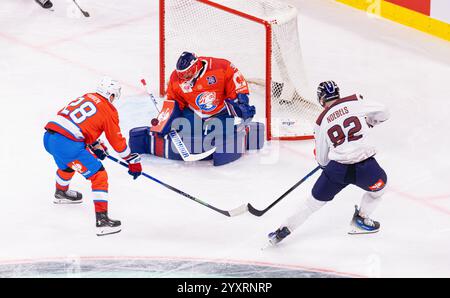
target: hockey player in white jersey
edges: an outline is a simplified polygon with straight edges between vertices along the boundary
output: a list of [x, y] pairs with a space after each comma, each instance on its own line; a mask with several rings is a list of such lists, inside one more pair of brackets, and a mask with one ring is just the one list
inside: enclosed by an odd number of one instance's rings
[[376, 233], [380, 227], [379, 222], [372, 220], [370, 216], [380, 201], [385, 189], [387, 178], [385, 171], [380, 167], [374, 157], [376, 149], [368, 143], [368, 136], [369, 129], [389, 119], [389, 114], [385, 106], [377, 103], [364, 100], [361, 95], [354, 95], [340, 99], [339, 88], [334, 81], [327, 81], [320, 84], [317, 91], [318, 99], [324, 110], [317, 119], [314, 130], [316, 146], [315, 151], [316, 159], [323, 171], [313, 187], [311, 194], [297, 211], [282, 224], [276, 231], [269, 234], [269, 240], [272, 245], [279, 242], [306, 221], [308, 217], [334, 198], [340, 191], [350, 184], [356, 185], [365, 191], [362, 197], [360, 208], [356, 205], [349, 234], [355, 234]]

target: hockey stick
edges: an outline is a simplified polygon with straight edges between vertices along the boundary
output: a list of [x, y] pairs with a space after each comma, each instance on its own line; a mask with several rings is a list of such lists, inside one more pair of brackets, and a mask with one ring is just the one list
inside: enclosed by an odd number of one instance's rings
[[86, 11], [83, 10], [78, 4], [75, 0], [73, 0], [73, 1], [78, 8], [80, 10], [84, 17], [90, 17], [90, 14]]
[[[196, 161], [201, 160], [209, 156], [215, 152], [216, 151], [216, 147], [213, 148], [205, 152], [197, 154], [191, 154], [186, 147], [184, 143], [179, 135], [176, 130], [170, 130], [169, 135], [178, 152], [184, 161]], [[152, 93], [148, 91], [147, 85], [145, 79], [141, 79], [141, 82], [152, 101], [159, 114], [160, 110], [158, 109], [156, 100]]]
[[266, 208], [262, 210], [255, 209], [249, 202], [247, 206], [248, 207], [248, 211], [252, 214], [259, 217], [266, 213], [269, 210], [285, 197], [292, 191], [305, 181], [311, 176], [318, 170], [320, 169], [320, 165], [315, 168], [303, 178], [293, 186], [276, 200]]
[[[245, 213], [247, 210], [247, 205], [243, 205], [228, 211], [222, 210], [215, 207], [192, 196], [176, 188], [157, 179], [143, 172], [142, 171], [142, 175], [150, 179], [179, 194], [205, 206], [209, 208], [226, 216], [231, 217], [239, 215]], [[129, 168], [127, 163], [123, 162], [112, 156], [108, 155], [107, 156], [108, 158], [113, 161], [127, 168]]]

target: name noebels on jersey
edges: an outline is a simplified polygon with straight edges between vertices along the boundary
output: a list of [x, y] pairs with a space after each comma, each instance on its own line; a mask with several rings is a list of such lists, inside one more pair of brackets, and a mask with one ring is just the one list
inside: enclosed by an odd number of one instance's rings
[[349, 113], [349, 111], [347, 106], [344, 107], [334, 112], [327, 117], [327, 122], [329, 123], [335, 120], [340, 117], [345, 115]]

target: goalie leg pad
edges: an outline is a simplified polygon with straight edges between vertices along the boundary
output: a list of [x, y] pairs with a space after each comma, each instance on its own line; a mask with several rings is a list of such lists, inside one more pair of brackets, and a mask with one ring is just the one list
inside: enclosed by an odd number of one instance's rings
[[132, 153], [146, 154], [150, 154], [150, 127], [140, 127], [132, 128], [129, 133], [129, 145]]
[[230, 163], [239, 159], [246, 150], [246, 131], [244, 130], [242, 131], [237, 131], [230, 135], [224, 135], [221, 137], [216, 138], [214, 144], [218, 149], [213, 155], [213, 162], [214, 166], [219, 166], [224, 165]]
[[[132, 153], [149, 154], [173, 160], [183, 160], [170, 138], [169, 135], [162, 136], [158, 133], [152, 132], [150, 127], [137, 127], [130, 130], [129, 135], [129, 145]], [[202, 138], [195, 138], [184, 135], [182, 139], [186, 146], [188, 150], [195, 147], [194, 144], [196, 142], [201, 142], [197, 146], [201, 146]], [[213, 158], [211, 156], [205, 160]]]
[[265, 140], [265, 126], [263, 123], [257, 122], [250, 122], [246, 127], [246, 149], [249, 150], [259, 150], [263, 148]]

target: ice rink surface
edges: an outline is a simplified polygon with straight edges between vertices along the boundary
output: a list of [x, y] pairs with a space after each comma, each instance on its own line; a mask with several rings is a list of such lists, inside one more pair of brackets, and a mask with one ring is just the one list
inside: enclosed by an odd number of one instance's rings
[[[354, 204], [360, 204], [361, 191], [354, 187], [347, 188], [278, 247], [262, 250], [268, 233], [273, 230], [306, 198], [318, 174], [316, 174], [261, 218], [249, 214], [228, 218], [183, 197], [143, 177], [134, 182], [122, 167], [109, 161], [103, 161], [109, 176], [110, 192], [110, 216], [122, 220], [122, 233], [101, 238], [95, 235], [93, 205], [90, 199], [90, 184], [79, 175], [74, 177], [71, 188], [84, 192], [85, 202], [77, 206], [60, 206], [52, 204], [56, 166], [42, 145], [43, 127], [54, 114], [71, 100], [93, 90], [102, 75], [114, 77], [123, 83], [122, 98], [117, 103], [124, 135], [133, 127], [147, 125], [156, 112], [138, 82], [144, 76], [155, 93], [158, 85], [158, 1], [135, 0], [123, 1], [115, 0], [77, 1], [92, 17], [84, 19], [70, 0], [54, 0], [54, 11], [46, 11], [30, 0], [2, 0], [0, 4], [0, 134], [2, 142], [0, 149], [0, 216], [2, 223], [0, 254], [0, 276], [201, 276], [313, 276], [398, 277], [450, 277], [450, 161], [448, 157], [450, 122], [450, 43], [389, 21], [373, 17], [330, 0], [306, 0], [288, 1], [299, 8], [299, 28], [306, 73], [312, 89], [321, 81], [332, 79], [339, 83], [343, 95], [357, 93], [389, 105], [392, 115], [389, 121], [373, 130], [373, 137], [378, 143], [377, 159], [388, 174], [389, 190], [373, 217], [381, 222], [382, 229], [378, 234], [354, 236], [347, 235]], [[144, 171], [157, 178], [222, 209], [231, 209], [249, 201], [257, 208], [263, 209], [316, 166], [312, 153], [314, 145], [312, 141], [299, 142], [270, 142], [261, 152], [247, 154], [234, 163], [214, 168], [210, 162], [187, 164], [146, 156], [143, 165]]]

